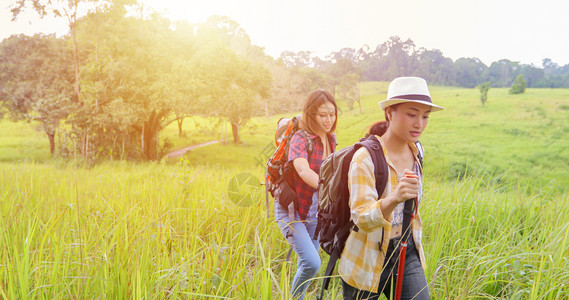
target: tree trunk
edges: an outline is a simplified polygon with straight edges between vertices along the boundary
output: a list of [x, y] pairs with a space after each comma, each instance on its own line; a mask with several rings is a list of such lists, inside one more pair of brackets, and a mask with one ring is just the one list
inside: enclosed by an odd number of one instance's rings
[[357, 99], [359, 107], [360, 114], [363, 113], [361, 103], [360, 91], [358, 87], [357, 86], [357, 82], [356, 84], [355, 90], [356, 92], [356, 98], [354, 99]]
[[234, 144], [238, 144], [240, 143], [239, 134], [239, 125], [232, 122], [231, 123], [232, 131], [234, 140]]
[[143, 138], [143, 158], [147, 160], [156, 160], [158, 155], [158, 134], [160, 130], [160, 114], [153, 111], [148, 120], [144, 122], [143, 129], [142, 140]]
[[225, 121], [224, 120], [223, 136], [223, 144], [226, 145], [227, 143], [227, 122]]
[[145, 133], [145, 128], [146, 122], [143, 122], [142, 130], [141, 135], [141, 147], [142, 157], [145, 158], [145, 153], [146, 155], [145, 148], [145, 137], [144, 139]]
[[87, 135], [84, 128], [83, 130], [82, 128], [81, 137], [81, 154], [85, 159], [87, 156]]
[[50, 143], [50, 153], [52, 157], [54, 155], [55, 147], [55, 139], [54, 141], [55, 134], [53, 133], [46, 132], [47, 135]]
[[183, 118], [181, 118], [177, 120], [179, 132], [179, 137], [182, 137], [183, 133], [182, 124], [183, 126]]
[[[77, 99], [77, 102], [81, 103], [80, 98], [80, 89], [79, 66], [79, 62], [77, 44], [75, 30], [75, 22], [74, 22], [70, 24], [70, 26], [73, 42], [73, 48], [74, 62], [75, 82], [74, 86]], [[97, 106], [97, 101], [95, 105]]]
[[118, 135], [115, 135], [113, 139], [113, 145], [110, 152], [110, 160], [113, 160], [114, 153], [116, 148], [116, 140], [117, 142]]
[[125, 153], [125, 147], [126, 143], [125, 138], [125, 134], [123, 134], [122, 137], [122, 147], [121, 160], [124, 160], [126, 156]]
[[147, 130], [145, 132], [144, 138], [145, 142], [144, 157], [147, 160], [156, 160], [157, 158], [158, 146], [157, 137], [158, 139], [157, 131], [155, 128], [151, 128], [151, 126], [148, 126]]

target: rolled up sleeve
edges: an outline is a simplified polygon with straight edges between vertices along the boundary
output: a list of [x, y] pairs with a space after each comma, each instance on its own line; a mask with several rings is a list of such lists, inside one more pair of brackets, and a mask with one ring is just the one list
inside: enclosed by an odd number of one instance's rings
[[289, 145], [288, 160], [292, 161], [297, 158], [303, 158], [307, 160], [309, 159], [308, 155], [308, 151], [306, 147], [308, 143], [308, 141], [305, 136], [298, 131], [293, 135]]

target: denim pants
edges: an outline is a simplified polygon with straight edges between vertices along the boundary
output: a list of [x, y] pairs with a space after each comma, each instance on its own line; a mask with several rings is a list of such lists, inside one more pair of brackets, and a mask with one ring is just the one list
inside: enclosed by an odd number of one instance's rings
[[[366, 299], [373, 300], [378, 299], [382, 293], [389, 299], [393, 299], [397, 278], [397, 271], [400, 251], [399, 246], [399, 239], [392, 239], [389, 244], [384, 264], [384, 268], [380, 278], [378, 293], [360, 290], [347, 284], [342, 279], [343, 295], [343, 299]], [[401, 299], [409, 299], [422, 300], [430, 298], [426, 278], [412, 237], [410, 234], [407, 245], [404, 272], [401, 293]]]
[[[295, 220], [289, 220], [288, 209], [275, 202], [275, 218], [282, 234], [287, 240], [291, 241], [294, 250], [298, 256], [298, 268], [294, 278], [291, 291], [293, 299], [303, 299], [304, 295], [309, 283], [305, 281], [314, 278], [320, 268], [321, 262], [318, 252], [319, 248], [319, 244], [318, 239], [313, 239], [317, 224], [317, 210], [318, 200], [317, 193], [313, 193], [312, 204], [308, 214], [306, 220], [301, 222], [298, 212], [295, 212]], [[292, 238], [288, 237], [292, 234]]]

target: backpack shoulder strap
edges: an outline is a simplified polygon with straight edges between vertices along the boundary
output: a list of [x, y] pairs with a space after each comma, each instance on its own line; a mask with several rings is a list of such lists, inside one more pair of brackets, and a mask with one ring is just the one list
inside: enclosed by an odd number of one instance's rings
[[421, 143], [418, 141], [414, 143], [417, 148], [418, 152], [418, 158], [422, 168], [423, 163], [424, 151], [424, 150]]
[[[389, 175], [389, 171], [386, 159], [385, 158], [381, 144], [374, 135], [370, 135], [363, 141], [363, 145], [367, 148], [371, 155], [372, 161], [374, 165], [374, 173], [378, 198], [379, 199], [383, 193], [387, 184]], [[382, 245], [382, 241], [381, 240], [379, 245], [380, 249]], [[382, 230], [382, 237], [383, 235], [383, 228]]]
[[361, 142], [361, 143], [368, 151], [370, 153], [374, 167], [374, 173], [376, 180], [376, 187], [379, 198], [382, 195], [387, 183], [389, 173], [387, 163], [385, 157], [383, 153], [383, 149], [380, 143], [375, 136], [371, 135]]
[[418, 141], [414, 143], [418, 151], [418, 153], [417, 157], [419, 162], [420, 167], [420, 171], [422, 175], [423, 164], [424, 150], [421, 143]]
[[309, 134], [304, 129], [300, 129], [299, 131], [306, 139], [308, 144], [307, 145], [307, 150], [308, 156], [310, 156], [313, 150], [313, 144], [312, 139], [311, 139]]

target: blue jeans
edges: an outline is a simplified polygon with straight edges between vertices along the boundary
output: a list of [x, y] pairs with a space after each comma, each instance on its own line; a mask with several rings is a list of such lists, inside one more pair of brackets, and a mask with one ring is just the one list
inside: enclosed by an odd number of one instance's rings
[[301, 222], [298, 212], [295, 210], [295, 220], [289, 220], [288, 209], [275, 202], [275, 218], [283, 236], [292, 242], [292, 246], [298, 256], [298, 268], [294, 278], [291, 292], [294, 299], [303, 299], [304, 295], [309, 283], [305, 281], [314, 278], [320, 268], [321, 262], [318, 252], [319, 248], [319, 243], [318, 239], [313, 239], [317, 224], [317, 210], [318, 200], [317, 193], [313, 193], [312, 204], [308, 214], [306, 220]]
[[[366, 299], [373, 300], [378, 299], [382, 292], [388, 299], [392, 299], [395, 292], [395, 288], [397, 277], [397, 273], [399, 253], [399, 239], [392, 239], [389, 244], [384, 265], [384, 269], [380, 278], [379, 289], [379, 293], [375, 293], [361, 290], [351, 286], [342, 280], [343, 296], [344, 300], [353, 299]], [[413, 238], [409, 236], [406, 254], [403, 281], [402, 280], [401, 299], [428, 300], [430, 297], [428, 287], [424, 271], [414, 244]], [[388, 259], [391, 255], [391, 259], [387, 260]]]

